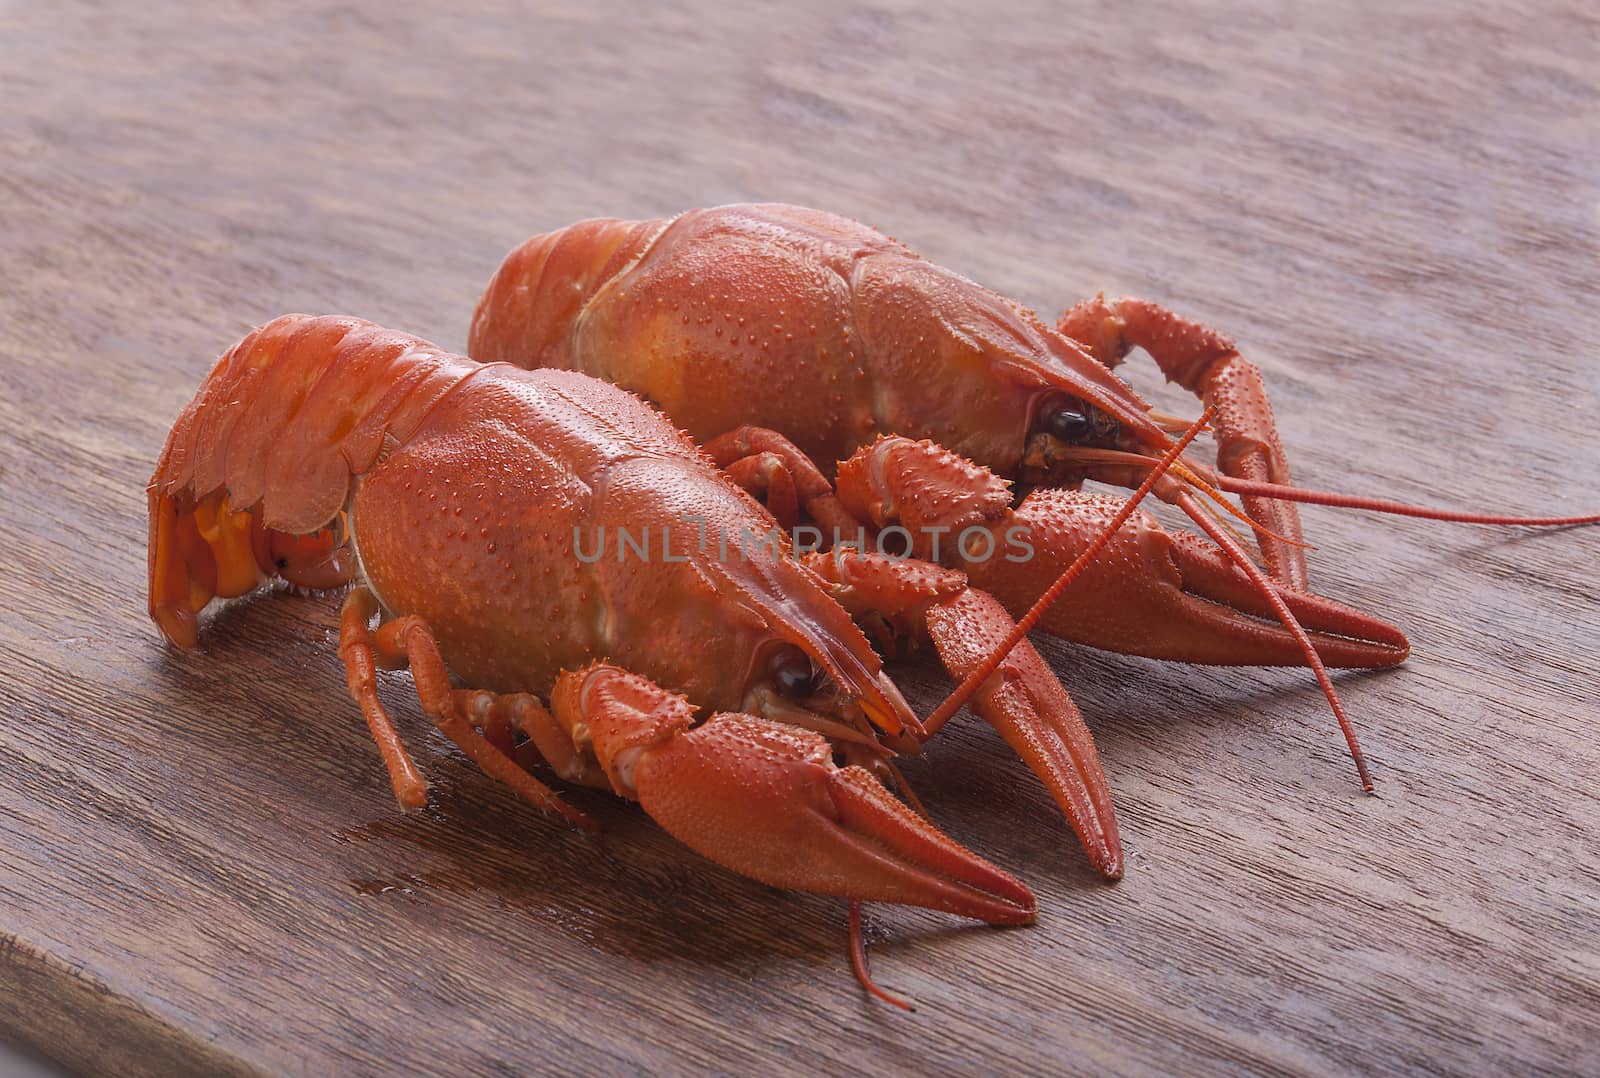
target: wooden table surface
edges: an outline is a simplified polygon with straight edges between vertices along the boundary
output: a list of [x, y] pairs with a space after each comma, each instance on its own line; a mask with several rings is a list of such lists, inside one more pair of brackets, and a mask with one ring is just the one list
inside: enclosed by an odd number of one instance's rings
[[[1095, 289], [1150, 295], [1234, 334], [1266, 372], [1300, 482], [1407, 499], [1526, 512], [1595, 510], [1600, 391], [1600, 21], [1581, 4], [1451, 5], [987, 5], [973, 14], [877, 0], [859, 5], [556, 6], [541, 14], [492, 3], [471, 19], [409, 6], [378, 17], [350, 5], [0, 5], [0, 1038], [74, 1068], [123, 1073], [693, 1070], [1451, 1072], [1600, 1070], [1600, 752], [1596, 736], [1600, 530], [1491, 530], [1308, 509], [1316, 586], [1402, 623], [1416, 650], [1401, 669], [1337, 676], [1375, 767], [1378, 795], [1361, 796], [1331, 719], [1305, 671], [1206, 670], [1043, 644], [1095, 729], [1117, 797], [1131, 867], [1120, 885], [1098, 883], [1042, 790], [988, 730], [966, 720], [907, 768], [951, 833], [1024, 877], [1040, 897], [1038, 926], [999, 931], [909, 909], [870, 910], [876, 975], [922, 1005], [911, 1017], [864, 1000], [845, 963], [843, 904], [760, 887], [682, 851], [631, 806], [579, 793], [607, 830], [597, 842], [537, 818], [467, 764], [421, 717], [400, 674], [385, 692], [437, 795], [424, 814], [400, 816], [334, 656], [335, 600], [277, 596], [227, 612], [193, 655], [165, 649], [144, 614], [144, 485], [168, 426], [218, 353], [252, 326], [287, 310], [357, 314], [461, 349], [475, 297], [504, 252], [527, 235], [592, 215], [647, 216], [746, 198], [808, 203], [861, 218], [1050, 315]], [[931, 708], [943, 682], [922, 668], [904, 673], [914, 706]], [[1195, 411], [1136, 363], [1132, 375], [1167, 406]]]

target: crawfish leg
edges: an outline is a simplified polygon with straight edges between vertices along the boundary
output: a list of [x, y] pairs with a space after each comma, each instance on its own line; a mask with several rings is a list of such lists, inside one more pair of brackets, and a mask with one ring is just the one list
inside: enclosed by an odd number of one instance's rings
[[[1077, 305], [1063, 316], [1057, 329], [1077, 341], [1108, 367], [1117, 365], [1134, 346], [1146, 349], [1166, 377], [1218, 409], [1215, 425], [1220, 470], [1230, 476], [1285, 485], [1293, 481], [1259, 368], [1239, 355], [1234, 341], [1214, 330], [1185, 319], [1154, 303], [1129, 297], [1109, 302], [1102, 295]], [[1258, 542], [1271, 579], [1297, 591], [1309, 591], [1303, 549], [1262, 534]], [[1296, 504], [1271, 498], [1245, 496], [1243, 500], [1247, 513], [1266, 529], [1296, 544], [1303, 538]]]
[[722, 467], [745, 490], [764, 503], [783, 528], [792, 529], [800, 520], [800, 500], [793, 471], [779, 455], [768, 451], [737, 458]]
[[459, 689], [453, 691], [457, 706], [490, 743], [508, 755], [518, 759], [511, 734], [513, 730], [520, 732], [528, 739], [521, 748], [532, 752], [549, 764], [563, 780], [609, 791], [612, 785], [592, 753], [579, 751], [566, 731], [538, 698], [528, 693], [498, 694], [483, 690]]
[[383, 624], [373, 638], [372, 650], [381, 658], [409, 663], [419, 701], [428, 718], [488, 775], [504, 783], [525, 800], [546, 811], [557, 813], [576, 825], [592, 829], [597, 825], [588, 815], [562, 801], [554, 791], [540, 782], [475, 728], [464, 716], [431, 630], [422, 619], [408, 615]]
[[860, 535], [863, 524], [840, 503], [832, 485], [817, 467], [795, 444], [774, 430], [745, 425], [714, 439], [704, 447], [713, 460], [754, 496], [762, 500], [785, 527], [792, 527], [799, 515], [794, 506], [802, 510], [823, 532], [822, 549], [830, 547], [835, 541]]
[[361, 709], [390, 777], [395, 797], [402, 808], [409, 811], [422, 808], [426, 803], [427, 787], [402, 743], [377, 694], [375, 654], [369, 624], [377, 609], [375, 597], [367, 588], [357, 586], [348, 596], [343, 606], [338, 653], [345, 666], [350, 695]]

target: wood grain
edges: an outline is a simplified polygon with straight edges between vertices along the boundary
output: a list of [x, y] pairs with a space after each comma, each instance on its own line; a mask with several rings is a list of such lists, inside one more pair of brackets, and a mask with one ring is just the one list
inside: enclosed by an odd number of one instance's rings
[[[854, 215], [1051, 314], [1094, 289], [1147, 294], [1236, 335], [1266, 372], [1301, 482], [1431, 502], [1565, 513], [1595, 508], [1600, 342], [1600, 22], [1586, 5], [1017, 4], [973, 12], [875, 0], [860, 5], [486, 6], [471, 18], [404, 4], [379, 17], [345, 5], [0, 5], [0, 1036], [78, 1070], [140, 1072], [927, 1071], [1571, 1072], [1600, 1071], [1600, 755], [1595, 728], [1599, 533], [1491, 531], [1310, 509], [1314, 582], [1329, 595], [1391, 615], [1413, 635], [1415, 657], [1398, 671], [1338, 676], [1376, 769], [1378, 796], [1360, 797], [1331, 720], [1304, 672], [1196, 669], [1044, 645], [1095, 728], [1118, 799], [1131, 867], [1120, 886], [1097, 883], [1043, 792], [987, 731], [959, 723], [909, 774], [951, 833], [1026, 878], [1041, 898], [1036, 928], [994, 931], [915, 911], [872, 910], [877, 976], [922, 1004], [909, 1018], [865, 1001], [847, 973], [840, 903], [765, 889], [685, 854], [627, 805], [578, 794], [607, 826], [599, 842], [559, 829], [514, 803], [433, 734], [398, 681], [388, 697], [438, 795], [427, 813], [399, 816], [333, 656], [334, 600], [277, 596], [226, 612], [194, 655], [163, 649], [144, 615], [144, 484], [167, 427], [217, 353], [253, 325], [290, 310], [357, 314], [461, 349], [473, 301], [503, 252], [529, 234], [595, 214], [643, 217], [740, 199], [792, 200]], [[912, 704], [931, 708], [941, 682], [910, 671]]]

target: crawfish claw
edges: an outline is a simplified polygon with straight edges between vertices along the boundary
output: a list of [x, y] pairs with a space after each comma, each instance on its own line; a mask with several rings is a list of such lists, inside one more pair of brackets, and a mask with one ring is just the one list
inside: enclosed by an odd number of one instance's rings
[[634, 798], [672, 836], [719, 864], [772, 886], [833, 894], [855, 900], [901, 903], [941, 910], [997, 924], [1031, 923], [1037, 911], [1034, 897], [1024, 884], [955, 842], [894, 797], [864, 767], [836, 767], [831, 744], [818, 733], [745, 714], [719, 713], [695, 727], [683, 699], [615, 666], [599, 665], [561, 677], [553, 700], [559, 720], [577, 736], [589, 741], [620, 794]]
[[[1039, 626], [1054, 635], [1107, 650], [1183, 662], [1232, 665], [1304, 665], [1305, 658], [1294, 638], [1275, 620], [1265, 599], [1220, 548], [1191, 533], [1167, 533], [1152, 515], [1138, 511], [1045, 615]], [[1011, 611], [1025, 610], [1119, 510], [1121, 501], [1109, 496], [1057, 489], [1037, 489], [1016, 510], [1013, 521], [1024, 527], [1033, 557], [1020, 563], [997, 558], [962, 565], [973, 584], [996, 595]], [[1397, 665], [1409, 655], [1409, 642], [1401, 630], [1380, 618], [1313, 594], [1279, 587], [1284, 600], [1307, 631], [1325, 665], [1342, 668], [1373, 668]]]
[[825, 892], [859, 900], [904, 903], [938, 909], [998, 924], [1030, 923], [1035, 918], [1035, 900], [1024, 884], [957, 844], [897, 800], [865, 768], [834, 766], [831, 747], [821, 735], [746, 715], [722, 714], [664, 744], [642, 761], [637, 772], [639, 802], [672, 835], [725, 866], [774, 886]]
[[[1109, 880], [1123, 876], [1123, 854], [1111, 793], [1091, 734], [1065, 688], [1028, 641], [1022, 639], [970, 701], [972, 709], [992, 725], [1044, 783], [1076, 833], [1093, 867]], [[946, 669], [958, 680], [973, 672], [1015, 625], [998, 601], [977, 589], [969, 589], [929, 610], [927, 624]]]

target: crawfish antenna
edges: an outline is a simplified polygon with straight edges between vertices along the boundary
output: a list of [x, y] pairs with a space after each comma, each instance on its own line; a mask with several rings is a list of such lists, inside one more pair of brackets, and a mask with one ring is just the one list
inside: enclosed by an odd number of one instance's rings
[[1512, 526], [1542, 526], [1559, 527], [1600, 523], [1600, 514], [1557, 517], [1513, 516], [1454, 511], [1415, 506], [1395, 501], [1307, 489], [1299, 487], [1218, 475], [1216, 484], [1223, 489], [1238, 494], [1344, 508], [1350, 508], [1425, 519], [1457, 523]]
[[871, 978], [867, 963], [860, 916], [861, 902], [853, 899], [849, 906], [849, 926], [850, 954], [853, 971], [860, 984], [871, 996], [908, 1012], [914, 1012], [916, 1008], [913, 1004], [891, 994], [877, 985]]
[[1272, 607], [1280, 622], [1294, 636], [1332, 709], [1345, 738], [1365, 792], [1372, 793], [1374, 787], [1354, 731], [1324, 664], [1303, 628], [1290, 610], [1277, 589], [1228, 531], [1218, 526], [1206, 509], [1189, 490], [1181, 490], [1174, 502], [1187, 513], [1250, 579], [1252, 583]]
[[1015, 646], [1034, 626], [1064, 590], [1083, 570], [1130, 517], [1144, 498], [1216, 414], [1216, 407], [1209, 407], [1154, 466], [1141, 484], [1109, 523], [1017, 622], [1015, 627], [978, 667], [971, 672], [925, 721], [925, 729], [937, 729], [952, 716], [995, 671]]

